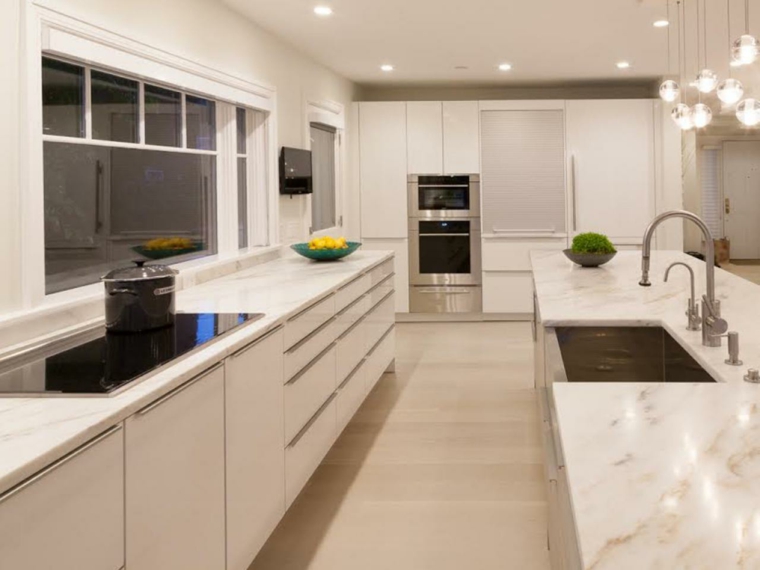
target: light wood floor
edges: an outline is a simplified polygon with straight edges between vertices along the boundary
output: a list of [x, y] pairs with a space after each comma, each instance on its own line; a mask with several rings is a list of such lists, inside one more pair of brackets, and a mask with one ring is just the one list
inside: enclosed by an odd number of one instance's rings
[[533, 381], [531, 327], [526, 323], [440, 323], [432, 324], [398, 324], [396, 374], [385, 374], [357, 413], [249, 570], [547, 570], [549, 566], [546, 542], [547, 511], [543, 481], [541, 441]]

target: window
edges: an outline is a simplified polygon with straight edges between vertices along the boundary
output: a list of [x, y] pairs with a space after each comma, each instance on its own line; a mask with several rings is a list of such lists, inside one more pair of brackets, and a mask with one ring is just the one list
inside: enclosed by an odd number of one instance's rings
[[248, 206], [248, 189], [247, 185], [248, 169], [247, 135], [248, 133], [246, 108], [236, 108], [237, 171], [238, 221], [238, 245], [240, 249], [248, 247], [248, 216], [247, 212]]
[[336, 226], [336, 145], [337, 137], [335, 128], [317, 123], [312, 123], [310, 128], [312, 157], [313, 179], [312, 212], [312, 232], [322, 230]]
[[46, 294], [96, 282], [109, 269], [127, 264], [136, 259], [160, 259], [167, 264], [217, 253], [216, 205], [217, 199], [216, 101], [76, 64], [43, 57], [43, 133]]

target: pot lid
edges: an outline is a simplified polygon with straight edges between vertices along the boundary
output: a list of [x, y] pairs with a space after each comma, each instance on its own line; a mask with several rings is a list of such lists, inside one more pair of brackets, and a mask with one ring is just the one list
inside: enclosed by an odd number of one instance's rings
[[134, 261], [135, 266], [115, 269], [111, 271], [101, 278], [104, 281], [140, 281], [166, 277], [173, 277], [179, 273], [177, 271], [165, 265], [146, 265], [144, 260]]

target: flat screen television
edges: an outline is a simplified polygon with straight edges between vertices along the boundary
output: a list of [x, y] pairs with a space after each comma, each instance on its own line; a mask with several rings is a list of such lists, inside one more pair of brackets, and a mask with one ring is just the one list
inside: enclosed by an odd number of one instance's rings
[[280, 193], [287, 195], [309, 194], [313, 192], [312, 163], [312, 152], [307, 150], [283, 147], [280, 154]]

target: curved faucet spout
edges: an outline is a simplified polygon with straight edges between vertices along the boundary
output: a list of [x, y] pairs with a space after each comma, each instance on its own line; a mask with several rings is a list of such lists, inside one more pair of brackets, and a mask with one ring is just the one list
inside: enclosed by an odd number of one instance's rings
[[649, 275], [651, 251], [651, 241], [657, 227], [664, 221], [671, 218], [682, 218], [691, 221], [699, 227], [703, 234], [706, 244], [706, 296], [709, 304], [713, 305], [715, 301], [714, 250], [714, 244], [713, 237], [709, 229], [703, 220], [698, 216], [690, 212], [683, 210], [673, 210], [658, 215], [649, 225], [646, 229], [643, 240], [642, 253], [642, 276], [639, 284], [642, 286], [650, 286]]

